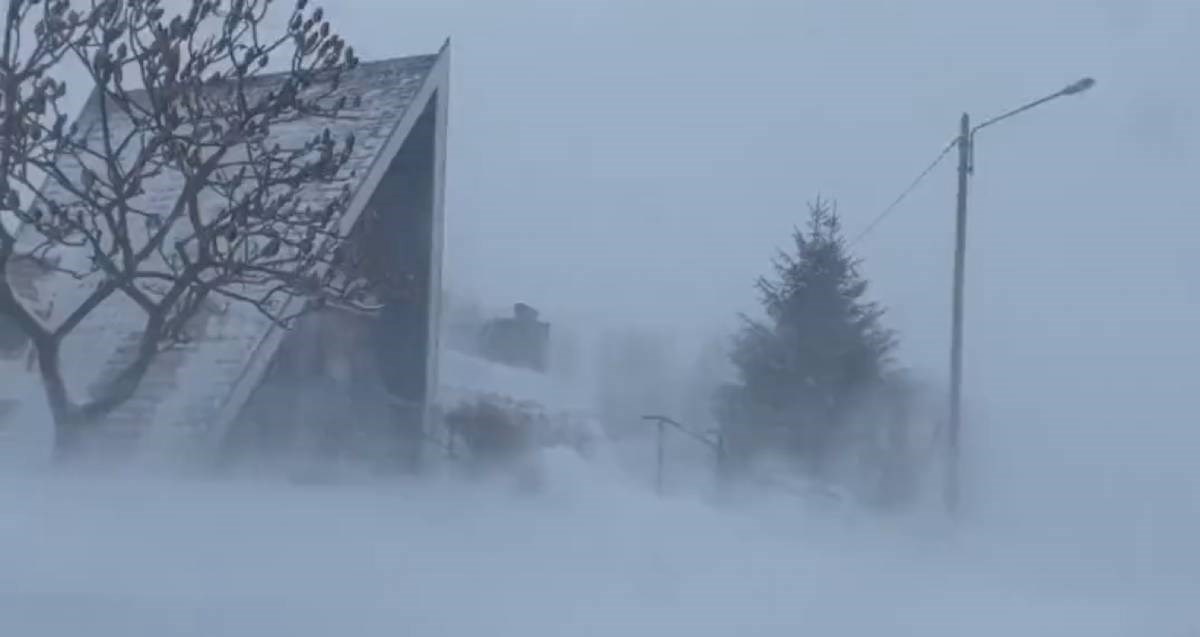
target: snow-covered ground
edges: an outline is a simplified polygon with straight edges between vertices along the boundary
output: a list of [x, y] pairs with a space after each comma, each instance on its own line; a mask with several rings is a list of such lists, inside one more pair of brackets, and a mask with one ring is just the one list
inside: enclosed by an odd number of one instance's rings
[[[181, 480], [152, 474], [117, 476], [72, 475], [44, 468], [9, 444], [8, 458], [24, 457], [25, 468], [8, 462], [0, 470], [0, 635], [19, 637], [327, 636], [331, 635], [480, 636], [674, 635], [971, 636], [1174, 636], [1198, 635], [1200, 612], [1193, 606], [1200, 581], [1188, 568], [1167, 578], [1156, 565], [1132, 570], [1108, 550], [1028, 524], [1012, 528], [967, 522], [954, 528], [933, 515], [899, 521], [807, 506], [788, 495], [709, 499], [702, 489], [673, 488], [671, 497], [654, 496], [647, 472], [604, 452], [587, 461], [562, 448], [543, 452], [540, 490], [530, 491], [511, 481], [488, 483], [449, 475], [428, 476], [417, 482], [368, 485], [298, 485], [268, 481]], [[582, 408], [587, 398], [548, 379], [451, 355], [444, 370], [457, 387], [505, 389], [517, 398], [546, 400], [556, 409]], [[688, 473], [674, 466], [668, 474], [677, 488]], [[41, 444], [12, 434], [7, 442]]]
[[478, 635], [482, 636], [666, 635], [997, 635], [1187, 635], [1190, 590], [1165, 590], [1151, 596], [1113, 580], [1069, 568], [1072, 561], [982, 540], [951, 537], [945, 529], [805, 516], [785, 501], [724, 510], [694, 499], [657, 499], [640, 484], [564, 453], [549, 454], [546, 491], [534, 494], [446, 479], [402, 486], [304, 487], [264, 483], [215, 483], [5, 474], [0, 492], [0, 635], [160, 637], [177, 636]]

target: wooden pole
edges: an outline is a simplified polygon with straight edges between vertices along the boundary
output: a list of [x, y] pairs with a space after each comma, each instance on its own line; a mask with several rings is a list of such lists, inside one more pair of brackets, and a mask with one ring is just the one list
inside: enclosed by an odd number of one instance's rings
[[958, 181], [956, 215], [956, 243], [954, 263], [949, 414], [947, 437], [947, 447], [945, 493], [945, 504], [948, 511], [954, 513], [959, 510], [961, 494], [960, 473], [960, 447], [963, 355], [964, 291], [968, 190], [971, 156], [971, 133], [969, 116], [965, 112], [960, 119], [960, 136], [958, 140]]
[[664, 489], [664, 459], [665, 437], [665, 422], [661, 419], [656, 420], [657, 432], [657, 451], [656, 474], [656, 489], [659, 496], [663, 495]]

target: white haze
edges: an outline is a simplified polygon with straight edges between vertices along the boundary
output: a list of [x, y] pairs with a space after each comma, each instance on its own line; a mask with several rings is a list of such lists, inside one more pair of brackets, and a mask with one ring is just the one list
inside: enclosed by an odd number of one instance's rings
[[[1200, 475], [1196, 470], [1200, 302], [1196, 174], [1200, 176], [1200, 4], [1170, 1], [804, 2], [550, 2], [329, 0], [326, 7], [364, 59], [429, 51], [453, 36], [446, 268], [450, 287], [494, 305], [528, 301], [552, 321], [654, 328], [677, 338], [678, 368], [755, 304], [750, 285], [816, 194], [837, 198], [850, 234], [864, 227], [950, 139], [963, 109], [981, 120], [1091, 74], [1099, 85], [1086, 95], [1059, 100], [980, 134], [972, 196], [967, 306], [968, 508], [959, 525], [805, 511], [785, 500], [716, 506], [692, 496], [655, 500], [641, 475], [552, 455], [541, 495], [443, 480], [404, 486], [325, 488], [0, 474], [0, 635], [366, 635], [813, 634], [848, 635], [1188, 635], [1200, 629], [1194, 598], [1200, 589]], [[946, 366], [954, 169], [948, 161], [856, 249], [904, 344], [900, 356], [926, 377], [940, 379]]]

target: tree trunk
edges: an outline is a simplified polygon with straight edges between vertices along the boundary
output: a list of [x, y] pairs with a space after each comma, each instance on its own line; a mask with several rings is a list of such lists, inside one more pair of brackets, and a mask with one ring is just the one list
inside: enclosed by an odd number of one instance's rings
[[83, 438], [84, 428], [83, 424], [73, 419], [55, 417], [54, 422], [53, 451], [53, 459], [57, 462], [67, 462], [80, 456], [83, 449]]
[[58, 462], [64, 462], [78, 457], [82, 451], [86, 426], [81, 416], [67, 398], [65, 388], [61, 387], [61, 378], [56, 383], [48, 382], [43, 373], [43, 385], [50, 413], [53, 419], [53, 459]]
[[79, 409], [70, 401], [61, 372], [58, 353], [60, 344], [51, 339], [40, 339], [34, 342], [38, 356], [38, 367], [49, 410], [53, 419], [54, 434], [53, 439], [53, 457], [55, 461], [62, 462], [78, 457], [82, 450], [86, 423]]

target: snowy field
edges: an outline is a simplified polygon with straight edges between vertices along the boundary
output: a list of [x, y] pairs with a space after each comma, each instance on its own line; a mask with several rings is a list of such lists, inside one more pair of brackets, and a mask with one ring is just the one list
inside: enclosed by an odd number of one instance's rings
[[732, 509], [682, 497], [662, 500], [613, 470], [559, 452], [545, 457], [545, 489], [536, 493], [445, 478], [420, 484], [377, 486], [298, 486], [273, 483], [170, 481], [160, 478], [91, 479], [58, 475], [4, 474], [0, 497], [0, 635], [94, 637], [403, 635], [407, 636], [754, 635], [1086, 636], [1188, 635], [1191, 590], [1141, 588], [1099, 570], [1080, 569], [1078, 562], [1012, 543], [988, 542], [983, 534], [953, 536], [939, 524], [888, 523], [859, 517], [804, 514], [791, 502], [744, 503]]
[[[540, 486], [535, 491], [510, 478], [484, 483], [444, 474], [408, 484], [300, 485], [280, 481], [187, 480], [165, 477], [160, 466], [119, 477], [79, 475], [46, 468], [35, 449], [44, 448], [46, 427], [26, 427], [6, 432], [0, 466], [0, 637], [156, 637], [479, 636], [496, 637], [806, 635], [835, 636], [1200, 636], [1198, 561], [1184, 530], [1162, 536], [1171, 542], [1151, 556], [1129, 554], [1126, 545], [1082, 540], [1087, 523], [1064, 514], [1009, 527], [970, 521], [954, 528], [935, 515], [887, 519], [811, 506], [786, 495], [714, 501], [704, 487], [686, 490], [685, 467], [671, 467], [672, 496], [659, 499], [650, 487], [650, 472], [617, 450], [585, 460], [564, 449], [543, 454]], [[503, 387], [518, 397], [550, 401], [558, 388], [451, 355], [446, 368], [460, 389]], [[582, 403], [573, 396], [551, 407], [570, 410]]]

